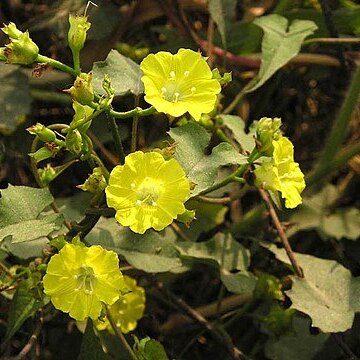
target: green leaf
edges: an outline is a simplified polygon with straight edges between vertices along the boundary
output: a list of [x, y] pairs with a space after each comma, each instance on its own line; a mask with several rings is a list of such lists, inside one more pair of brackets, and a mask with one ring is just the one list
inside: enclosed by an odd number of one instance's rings
[[192, 242], [180, 242], [176, 243], [176, 247], [182, 256], [192, 258], [196, 260], [204, 260], [217, 266], [227, 271], [238, 270], [246, 271], [249, 265], [249, 256], [250, 254], [248, 250], [240, 244], [234, 240], [230, 234], [226, 234], [219, 233], [210, 240], [209, 241], [196, 243]]
[[[352, 278], [350, 271], [335, 261], [317, 258], [313, 256], [296, 253], [294, 255], [304, 274], [304, 278], [300, 278], [296, 276], [291, 276], [292, 284], [292, 288], [286, 292], [292, 302], [292, 307], [309, 315], [312, 319], [312, 325], [318, 327], [324, 332], [342, 332], [351, 328], [353, 323], [355, 312], [360, 311], [360, 278]], [[276, 247], [275, 245], [267, 246], [276, 256], [280, 260], [290, 265], [290, 263], [285, 251]]]
[[53, 156], [53, 152], [49, 150], [49, 149], [45, 147], [42, 147], [33, 153], [30, 153], [29, 156], [33, 157], [38, 164], [39, 162], [50, 158]]
[[[281, 338], [275, 337], [269, 339], [265, 346], [265, 353], [266, 357], [272, 360], [309, 360], [314, 359], [315, 355], [323, 348], [325, 343], [330, 335], [321, 333], [316, 335], [312, 335], [309, 330], [310, 328], [310, 322], [308, 318], [303, 318], [297, 315], [293, 320], [294, 333], [285, 335], [280, 337]], [[327, 356], [326, 360], [330, 360]]]
[[22, 123], [25, 119], [25, 115], [30, 112], [30, 105], [32, 100], [30, 94], [30, 89], [27, 76], [22, 73], [18, 66], [7, 64], [0, 62], [0, 84], [1, 88], [0, 99], [0, 134], [8, 135], [15, 131], [18, 125]]
[[333, 237], [339, 240], [345, 238], [355, 240], [360, 237], [359, 221], [360, 217], [360, 210], [353, 207], [340, 208], [333, 212], [330, 212], [329, 207], [335, 201], [339, 194], [335, 186], [331, 185], [327, 185], [318, 193], [310, 197], [303, 199], [303, 203], [290, 218], [290, 222], [292, 225], [287, 233], [289, 237], [301, 230], [310, 230], [315, 229], [325, 240], [329, 237]]
[[236, 0], [208, 0], [208, 6], [209, 12], [211, 16], [216, 24], [222, 39], [223, 44], [225, 49], [227, 49], [227, 42], [228, 26], [231, 19], [233, 17], [236, 5]]
[[219, 117], [223, 122], [224, 126], [231, 130], [235, 139], [239, 144], [244, 151], [248, 151], [250, 153], [254, 149], [255, 145], [254, 135], [252, 132], [246, 133], [245, 130], [245, 121], [238, 116], [232, 115], [219, 115]]
[[89, 243], [94, 245], [98, 244], [114, 251], [123, 256], [133, 266], [138, 269], [148, 272], [153, 273], [169, 271], [176, 269], [182, 266], [182, 262], [179, 258], [179, 254], [172, 242], [155, 231], [149, 230], [144, 235], [135, 234], [127, 228], [123, 227], [116, 223], [115, 219], [108, 219], [102, 218], [86, 238]]
[[176, 150], [175, 157], [180, 163], [187, 174], [188, 178], [197, 185], [192, 192], [192, 197], [197, 195], [214, 184], [219, 167], [231, 164], [245, 164], [247, 160], [246, 156], [239, 154], [229, 143], [221, 143], [212, 149], [212, 153], [206, 156], [205, 152], [210, 140], [210, 136], [202, 126], [191, 122], [183, 126], [169, 130], [170, 135], [175, 141], [176, 145]]
[[81, 345], [80, 353], [77, 360], [110, 360], [111, 357], [103, 352], [102, 346], [98, 337], [96, 336], [91, 319], [88, 319], [87, 322], [85, 331]]
[[252, 273], [245, 271], [235, 273], [231, 273], [223, 269], [220, 273], [220, 277], [222, 282], [225, 286], [228, 291], [234, 293], [238, 294], [252, 292], [254, 291], [256, 284], [256, 277]]
[[166, 353], [161, 343], [149, 337], [146, 337], [140, 340], [135, 336], [134, 337], [135, 343], [133, 349], [135, 354], [139, 360], [168, 360]]
[[44, 216], [40, 215], [43, 209], [52, 203], [53, 199], [50, 193], [47, 189], [39, 189], [22, 186], [15, 186], [9, 185], [9, 187], [1, 191], [0, 206], [0, 241], [9, 236], [12, 236], [12, 243], [35, 240], [45, 237], [54, 231], [59, 229], [62, 225], [63, 219], [62, 215], [54, 214]]
[[38, 309], [42, 306], [42, 302], [34, 299], [29, 290], [28, 284], [24, 280], [17, 288], [15, 294], [11, 303], [8, 318], [7, 330], [3, 342], [4, 343], [11, 339], [12, 336], [19, 330], [22, 325], [27, 319], [35, 314]]
[[270, 15], [261, 17], [254, 20], [254, 24], [262, 28], [264, 32], [264, 35], [262, 43], [262, 63], [258, 74], [247, 87], [247, 92], [252, 92], [264, 84], [274, 73], [288, 62], [288, 61], [299, 53], [303, 40], [314, 32], [318, 28], [314, 22], [307, 20], [294, 20], [289, 26], [286, 18], [276, 14], [272, 14]]
[[141, 95], [144, 91], [144, 87], [141, 80], [142, 74], [139, 65], [130, 59], [122, 55], [115, 50], [111, 50], [105, 61], [95, 62], [92, 71], [93, 77], [93, 81], [92, 81], [95, 92], [99, 94], [105, 94], [105, 93], [102, 87], [102, 82], [105, 74], [109, 75], [111, 79], [113, 87], [115, 91], [115, 96], [123, 96], [130, 92], [135, 95]]
[[3, 239], [8, 236], [12, 236], [12, 244], [35, 240], [47, 235], [60, 228], [63, 222], [63, 216], [59, 214], [51, 214], [41, 219], [37, 219], [24, 221], [15, 224], [9, 225], [0, 230], [0, 239]]

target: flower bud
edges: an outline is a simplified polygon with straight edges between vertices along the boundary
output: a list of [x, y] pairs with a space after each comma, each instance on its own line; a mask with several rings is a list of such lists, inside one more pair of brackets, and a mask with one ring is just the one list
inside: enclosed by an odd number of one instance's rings
[[41, 141], [46, 142], [53, 142], [56, 138], [56, 136], [54, 132], [46, 127], [40, 123], [37, 123], [37, 124], [30, 127], [26, 129], [29, 133], [37, 136]]
[[[79, 122], [90, 117], [93, 113], [94, 109], [86, 105], [83, 105], [75, 101], [73, 103], [73, 108], [75, 112], [73, 119], [70, 125], [76, 127]], [[78, 127], [78, 130], [83, 133], [85, 133], [88, 129], [91, 124], [91, 121], [87, 121], [89, 122], [86, 122], [82, 125]]]
[[86, 39], [86, 35], [91, 25], [88, 21], [86, 16], [71, 15], [70, 13], [69, 19], [70, 27], [68, 33], [68, 42], [69, 46], [73, 53], [79, 52], [84, 46]]
[[259, 152], [266, 156], [271, 156], [274, 149], [272, 143], [273, 140], [278, 140], [281, 135], [280, 127], [281, 125], [281, 118], [275, 118], [273, 119], [264, 117], [254, 124], [256, 132], [257, 145]]
[[70, 94], [73, 100], [83, 105], [91, 104], [91, 103], [94, 99], [94, 91], [91, 83], [92, 77], [92, 75], [90, 74], [85, 73], [81, 73], [76, 79], [73, 86], [69, 89], [63, 91]]
[[60, 175], [60, 174], [77, 161], [78, 160], [72, 160], [62, 165], [54, 167], [49, 164], [45, 167], [41, 169], [38, 169], [39, 176], [40, 180], [43, 185], [47, 185]]
[[105, 178], [103, 175], [101, 167], [97, 167], [93, 169], [93, 173], [89, 175], [88, 180], [87, 178], [83, 185], [78, 185], [77, 187], [84, 191], [88, 191], [92, 193], [99, 193], [104, 190], [107, 185]]
[[7, 44], [4, 53], [7, 62], [13, 64], [17, 64], [28, 65], [33, 63], [36, 59], [39, 53], [39, 49], [37, 45], [33, 42], [29, 35], [28, 31], [21, 34], [18, 39], [11, 38], [11, 43]]
[[8, 35], [10, 39], [19, 39], [23, 32], [18, 29], [17, 30], [16, 24], [15, 24], [12, 22], [10, 22], [9, 25], [5, 25], [1, 30], [7, 35]]
[[76, 155], [82, 154], [82, 150], [83, 144], [81, 133], [76, 129], [69, 131], [66, 136], [65, 142], [68, 149], [68, 150]]

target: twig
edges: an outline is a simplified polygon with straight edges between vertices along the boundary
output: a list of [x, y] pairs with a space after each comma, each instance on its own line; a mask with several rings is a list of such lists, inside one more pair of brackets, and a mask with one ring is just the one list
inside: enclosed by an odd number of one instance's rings
[[0, 270], [2, 270], [9, 278], [13, 279], [13, 277], [14, 277], [6, 266], [1, 262], [0, 263]]
[[43, 323], [43, 315], [40, 313], [39, 319], [37, 323], [33, 333], [30, 338], [26, 344], [20, 352], [14, 359], [15, 360], [21, 360], [25, 358], [35, 344], [36, 343], [41, 331]]
[[114, 332], [116, 336], [124, 347], [128, 353], [131, 358], [131, 359], [135, 360], [139, 360], [138, 359], [134, 352], [127, 341], [122, 333], [118, 328], [110, 312], [108, 306], [107, 308], [106, 315]]
[[331, 335], [338, 345], [342, 350], [348, 357], [346, 358], [349, 360], [359, 360], [359, 359], [352, 351], [346, 343], [345, 343], [340, 334], [334, 333], [331, 334]]
[[119, 159], [112, 153], [107, 149], [105, 147], [103, 144], [92, 131], [88, 130], [88, 134], [91, 139], [93, 142], [99, 149], [102, 154], [112, 165], [116, 165], [119, 164]]
[[210, 332], [215, 339], [226, 346], [233, 359], [247, 359], [246, 355], [241, 352], [230, 340], [230, 338], [225, 338], [225, 333], [228, 334], [224, 330], [217, 328], [211, 323], [206, 320], [200, 313], [188, 305], [185, 301], [168, 291], [165, 291], [163, 283], [155, 280], [155, 284], [158, 290], [166, 294], [167, 297], [173, 302], [185, 311], [189, 316], [195, 320]]
[[191, 241], [191, 240], [174, 221], [171, 225], [171, 226], [177, 235], [179, 235], [183, 240], [187, 241]]
[[294, 254], [291, 247], [287, 237], [283, 229], [276, 212], [270, 200], [267, 191], [259, 188], [259, 192], [268, 209], [271, 218], [275, 226], [279, 236], [282, 242], [288, 257], [292, 265], [297, 276], [304, 277], [303, 273], [295, 258]]
[[119, 157], [120, 163], [122, 166], [125, 162], [125, 154], [123, 146], [121, 139], [119, 130], [118, 126], [115, 121], [114, 117], [112, 116], [107, 112], [106, 113], [107, 118], [110, 126], [113, 138], [116, 151], [118, 157]]

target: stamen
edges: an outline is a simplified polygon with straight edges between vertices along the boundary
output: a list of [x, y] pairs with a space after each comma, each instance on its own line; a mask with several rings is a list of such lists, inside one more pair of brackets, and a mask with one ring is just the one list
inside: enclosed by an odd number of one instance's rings
[[136, 186], [135, 183], [131, 183], [130, 187], [131, 185], [131, 189], [135, 189]]
[[191, 91], [193, 94], [196, 90], [196, 87], [192, 86], [194, 87], [191, 87]]
[[151, 204], [153, 207], [157, 206], [157, 203], [154, 201], [153, 200]]
[[137, 200], [136, 202], [136, 206], [139, 207], [141, 206], [142, 202], [141, 200]]
[[180, 94], [181, 93], [175, 92], [174, 94], [175, 100], [174, 98], [174, 102], [177, 102], [179, 98]]
[[191, 72], [187, 70], [184, 72], [184, 76], [187, 77], [188, 77], [190, 73]]
[[170, 76], [173, 80], [174, 79], [176, 74], [175, 75], [175, 71], [170, 71]]

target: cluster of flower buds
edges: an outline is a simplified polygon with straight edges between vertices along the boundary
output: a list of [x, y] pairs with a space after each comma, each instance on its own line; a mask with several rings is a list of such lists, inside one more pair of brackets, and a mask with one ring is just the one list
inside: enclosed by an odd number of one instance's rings
[[253, 123], [256, 131], [256, 138], [257, 148], [258, 152], [265, 156], [272, 156], [274, 149], [272, 144], [273, 140], [278, 140], [282, 136], [280, 128], [281, 124], [281, 118], [267, 118], [265, 117]]
[[7, 35], [8, 35], [11, 42], [1, 49], [0, 47], [0, 60], [6, 61], [12, 64], [20, 64], [27, 65], [31, 64], [35, 61], [38, 56], [39, 52], [39, 48], [33, 41], [30, 37], [28, 31], [23, 32], [18, 29], [14, 23], [10, 23], [9, 25], [5, 25], [1, 30]]

